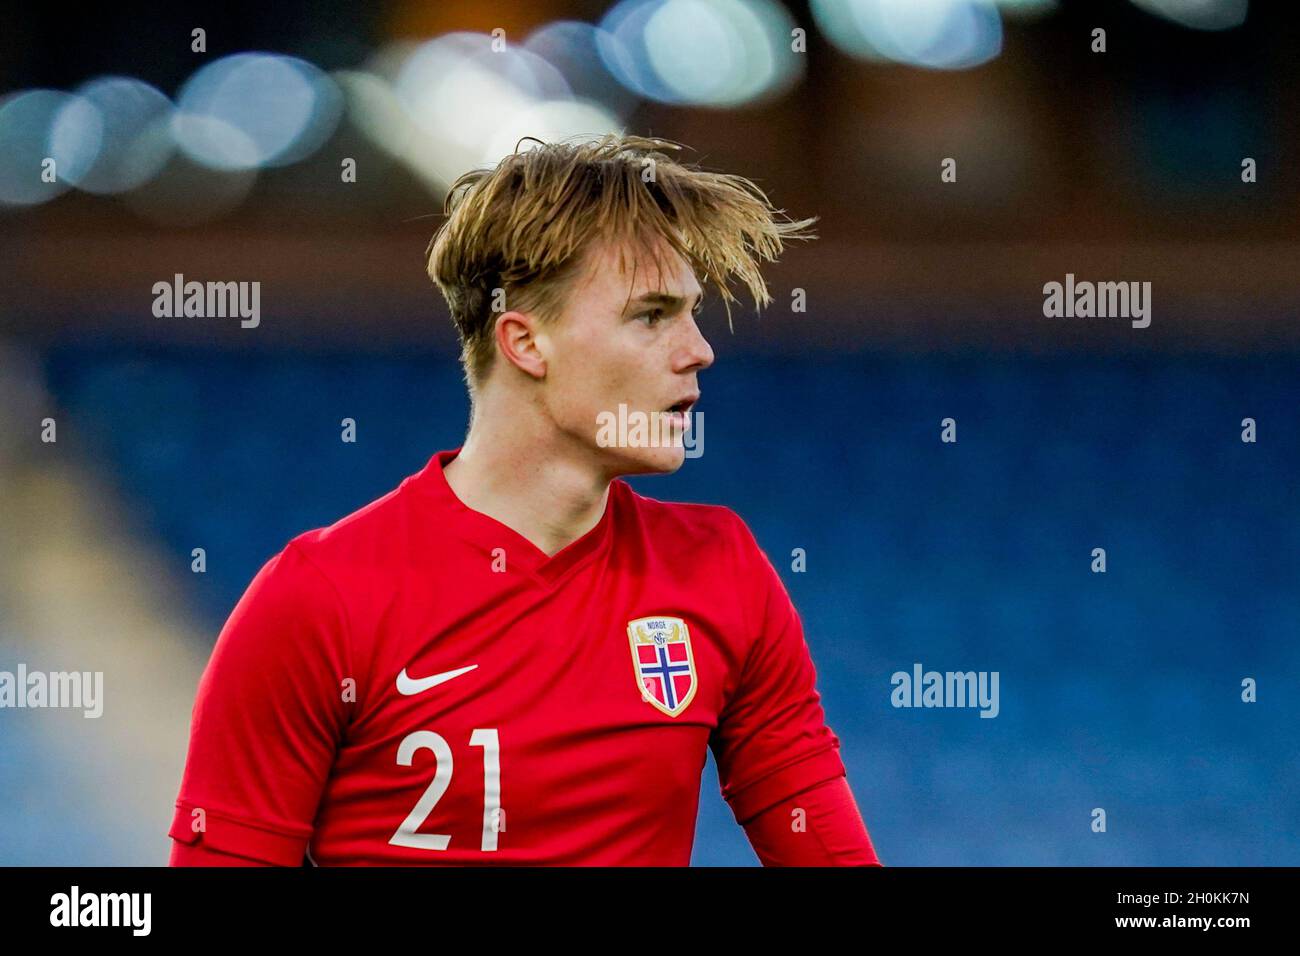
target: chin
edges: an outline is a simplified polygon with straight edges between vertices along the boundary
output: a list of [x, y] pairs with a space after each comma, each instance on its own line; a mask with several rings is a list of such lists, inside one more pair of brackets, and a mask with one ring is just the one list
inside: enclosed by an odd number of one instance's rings
[[674, 447], [659, 447], [625, 448], [617, 449], [618, 455], [612, 464], [612, 471], [618, 475], [653, 474], [672, 474], [682, 467], [685, 457], [685, 449], [681, 446]]

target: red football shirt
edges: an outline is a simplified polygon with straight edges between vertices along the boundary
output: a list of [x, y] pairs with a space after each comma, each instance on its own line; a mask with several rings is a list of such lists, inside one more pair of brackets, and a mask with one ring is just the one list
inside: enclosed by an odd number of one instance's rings
[[614, 480], [602, 519], [592, 530], [550, 558], [517, 532], [459, 502], [442, 473], [456, 451], [440, 452], [398, 488], [332, 526], [300, 535], [261, 569], [222, 630], [197, 692], [187, 762], [170, 834], [177, 841], [280, 864], [345, 864], [688, 865], [707, 750], [713, 749], [725, 798], [741, 824], [812, 786], [845, 775], [837, 738], [826, 724], [799, 618], [778, 575], [741, 519], [724, 507], [658, 502]]

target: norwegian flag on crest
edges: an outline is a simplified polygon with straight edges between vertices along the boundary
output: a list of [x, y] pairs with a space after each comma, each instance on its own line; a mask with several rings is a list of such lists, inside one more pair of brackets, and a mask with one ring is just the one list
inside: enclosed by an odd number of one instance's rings
[[698, 683], [690, 644], [689, 629], [682, 618], [658, 616], [641, 618], [628, 623], [628, 632], [633, 657], [634, 673], [642, 698], [670, 717], [679, 715], [693, 699]]

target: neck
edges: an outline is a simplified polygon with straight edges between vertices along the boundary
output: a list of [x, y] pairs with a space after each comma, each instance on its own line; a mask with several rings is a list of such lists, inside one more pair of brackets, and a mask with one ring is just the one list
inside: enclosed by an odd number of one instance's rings
[[503, 414], [487, 400], [479, 399], [469, 433], [459, 454], [444, 469], [445, 478], [458, 499], [469, 508], [492, 517], [521, 535], [550, 557], [594, 528], [605, 513], [611, 477], [600, 472], [584, 448], [523, 415], [515, 404], [513, 415]]

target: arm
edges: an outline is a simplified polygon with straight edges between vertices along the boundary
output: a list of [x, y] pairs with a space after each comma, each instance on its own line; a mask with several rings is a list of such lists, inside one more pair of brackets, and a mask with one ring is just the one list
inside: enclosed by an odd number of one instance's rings
[[752, 593], [747, 627], [752, 638], [738, 684], [723, 709], [711, 740], [724, 796], [764, 865], [869, 865], [878, 861], [848, 785], [837, 738], [827, 724], [816, 687], [816, 675], [799, 617], [778, 574], [743, 523], [736, 518], [741, 554], [740, 576]]
[[190, 845], [174, 840], [168, 864], [171, 867], [267, 867], [275, 864], [215, 850], [201, 843]]
[[192, 716], [186, 766], [169, 833], [173, 840], [170, 865], [302, 865], [320, 798], [350, 715], [341, 690], [344, 678], [358, 676], [352, 667], [341, 603], [331, 583], [299, 548], [292, 544], [261, 568], [222, 630], [199, 685]]
[[762, 864], [767, 867], [787, 866], [881, 866], [845, 777], [838, 777], [815, 786], [764, 811], [747, 823], [743, 829]]

